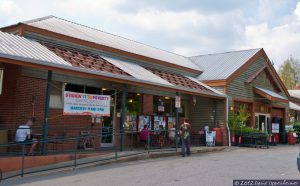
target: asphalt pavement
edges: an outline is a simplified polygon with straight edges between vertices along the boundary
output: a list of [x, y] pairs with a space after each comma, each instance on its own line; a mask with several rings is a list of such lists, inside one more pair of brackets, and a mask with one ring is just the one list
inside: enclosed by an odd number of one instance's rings
[[79, 185], [116, 186], [131, 186], [135, 185], [150, 186], [159, 185], [174, 186], [203, 186], [215, 186], [232, 185], [233, 179], [300, 179], [300, 174], [297, 169], [296, 158], [299, 152], [299, 146], [293, 146], [286, 145], [282, 146], [276, 146], [269, 149], [241, 148], [237, 147], [230, 148], [224, 151], [220, 152], [194, 154], [189, 157], [185, 157], [175, 156], [162, 158], [142, 160], [133, 162], [119, 163], [79, 169], [72, 171], [59, 172], [42, 175], [29, 176], [22, 178], [18, 178], [2, 181], [0, 185], [60, 186], [69, 185], [75, 186]]

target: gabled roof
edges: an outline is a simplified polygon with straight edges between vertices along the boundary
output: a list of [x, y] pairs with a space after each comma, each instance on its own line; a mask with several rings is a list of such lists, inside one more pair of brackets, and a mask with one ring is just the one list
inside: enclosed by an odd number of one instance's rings
[[190, 58], [199, 68], [203, 70], [203, 73], [196, 78], [202, 81], [211, 80], [224, 80], [228, 78], [246, 63], [258, 52], [262, 49], [260, 48], [256, 49], [253, 49], [238, 51], [214, 54], [202, 55], [190, 57]]
[[115, 35], [99, 30], [82, 25], [53, 16], [48, 16], [43, 18], [35, 19], [30, 21], [22, 22], [22, 24], [28, 25], [37, 28], [63, 35], [82, 40], [116, 49], [141, 56], [143, 56], [161, 61], [167, 64], [175, 65], [192, 71], [199, 74], [201, 70], [198, 66], [193, 63], [186, 57], [170, 52], [160, 49], [138, 42], [122, 37]]

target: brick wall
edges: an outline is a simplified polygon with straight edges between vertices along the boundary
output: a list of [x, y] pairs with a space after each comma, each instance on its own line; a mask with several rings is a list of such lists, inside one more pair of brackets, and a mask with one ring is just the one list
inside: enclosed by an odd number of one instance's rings
[[[37, 121], [33, 127], [33, 132], [42, 132], [44, 113], [46, 89], [47, 84], [45, 79], [41, 79], [24, 76], [20, 74], [21, 67], [4, 63], [2, 66], [5, 68], [4, 73], [3, 92], [0, 96], [0, 130], [3, 129], [8, 130], [8, 141], [14, 141], [15, 132], [19, 125], [26, 122], [28, 118], [35, 117]], [[49, 135], [53, 135], [76, 136], [80, 134], [80, 131], [91, 129], [91, 116], [62, 116], [62, 109], [49, 109]], [[92, 130], [99, 133], [100, 129], [94, 127]], [[96, 146], [99, 147], [99, 140], [95, 140]], [[74, 144], [69, 145], [65, 148], [74, 147]], [[52, 89], [54, 93], [56, 89]]]
[[14, 113], [15, 101], [14, 102], [16, 87], [16, 78], [19, 74], [19, 70], [18, 66], [14, 65], [3, 64], [2, 67], [4, 67], [4, 71], [3, 88], [2, 94], [0, 96], [0, 122], [1, 124], [0, 129], [6, 129], [10, 128], [12, 123], [14, 123], [14, 119], [15, 119]]
[[145, 94], [143, 94], [143, 99], [142, 110], [142, 114], [147, 115], [153, 115], [153, 95]]

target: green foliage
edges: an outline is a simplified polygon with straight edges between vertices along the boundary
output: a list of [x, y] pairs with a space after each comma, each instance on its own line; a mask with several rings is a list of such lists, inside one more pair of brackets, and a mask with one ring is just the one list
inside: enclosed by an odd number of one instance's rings
[[279, 69], [278, 73], [284, 83], [288, 90], [289, 89], [293, 89], [295, 85], [300, 83], [300, 65], [299, 60], [294, 58], [291, 56], [286, 60], [285, 60], [283, 64], [279, 67]]
[[230, 130], [234, 132], [236, 130], [237, 126], [236, 126], [238, 122], [237, 115], [234, 111], [230, 111], [229, 114], [228, 123]]
[[253, 133], [253, 132], [257, 133], [261, 133], [261, 131], [255, 128], [247, 127], [242, 127], [241, 132], [242, 133]]
[[294, 124], [293, 128], [296, 133], [299, 134], [300, 134], [300, 123], [298, 122], [299, 123], [294, 123]]
[[230, 111], [229, 115], [229, 119], [228, 123], [231, 131], [237, 133], [241, 133], [243, 128], [247, 128], [246, 127], [245, 125], [247, 120], [250, 116], [250, 115], [246, 109], [245, 105], [240, 105], [240, 107], [238, 111], [238, 113], [233, 112], [235, 111]]

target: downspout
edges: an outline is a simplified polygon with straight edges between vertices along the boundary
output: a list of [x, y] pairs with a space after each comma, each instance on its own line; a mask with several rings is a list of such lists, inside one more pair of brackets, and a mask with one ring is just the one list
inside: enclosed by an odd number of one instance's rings
[[230, 97], [226, 96], [226, 124], [228, 135], [228, 146], [230, 147], [231, 146], [231, 142], [230, 129], [228, 124], [229, 116], [229, 98]]

